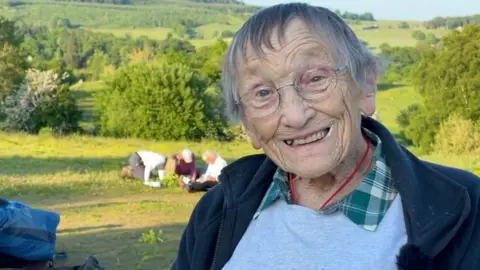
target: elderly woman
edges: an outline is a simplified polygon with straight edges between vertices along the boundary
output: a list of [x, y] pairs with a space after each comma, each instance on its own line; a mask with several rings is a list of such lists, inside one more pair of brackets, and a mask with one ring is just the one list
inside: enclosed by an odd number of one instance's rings
[[224, 66], [224, 95], [230, 114], [244, 125], [255, 149], [263, 149], [266, 155], [247, 156], [224, 168], [218, 185], [205, 194], [195, 209], [183, 235], [173, 269], [303, 269], [383, 269], [480, 269], [480, 179], [468, 172], [422, 161], [397, 143], [388, 129], [370, 117], [375, 112], [376, 61], [344, 21], [329, 10], [304, 4], [281, 4], [261, 10], [246, 22], [233, 40], [227, 53]]

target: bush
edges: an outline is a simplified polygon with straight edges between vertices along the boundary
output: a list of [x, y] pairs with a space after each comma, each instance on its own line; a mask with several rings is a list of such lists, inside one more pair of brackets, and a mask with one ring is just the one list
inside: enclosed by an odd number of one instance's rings
[[415, 106], [411, 106], [409, 111], [404, 113], [404, 115], [397, 117], [397, 123], [404, 125], [404, 133], [400, 134], [404, 140], [408, 139], [407, 143], [411, 142], [414, 145], [419, 148], [424, 152], [427, 153], [431, 151], [435, 140], [435, 136], [437, 132], [440, 121], [439, 115], [434, 112], [428, 110], [423, 106], [415, 109]]
[[413, 30], [412, 36], [414, 39], [419, 40], [425, 40], [426, 38], [426, 34], [421, 31], [417, 30], [415, 30], [414, 32]]
[[[200, 76], [199, 72], [186, 63], [173, 62], [161, 58], [161, 62], [155, 62], [147, 64], [142, 63], [134, 64], [121, 68], [110, 82], [105, 90], [96, 95], [98, 112], [100, 117], [100, 133], [103, 135], [121, 137], [133, 137], [146, 139], [167, 140], [200, 140], [210, 134], [221, 134], [224, 127], [218, 116], [214, 115], [219, 105], [208, 95], [206, 79]], [[210, 129], [214, 127], [214, 132]]]
[[51, 128], [53, 133], [58, 135], [79, 131], [78, 123], [81, 116], [69, 87], [64, 81], [68, 79], [65, 75], [61, 76], [51, 70], [47, 71], [32, 70], [28, 70], [25, 80], [12, 94], [6, 97], [3, 108], [3, 112], [6, 116], [5, 122], [3, 128], [7, 130], [18, 131], [22, 131], [33, 134], [38, 134], [43, 127]]
[[410, 28], [409, 24], [406, 22], [401, 22], [398, 26], [398, 28], [402, 29], [406, 29]]
[[439, 38], [436, 37], [435, 34], [431, 33], [428, 33], [426, 36], [425, 40], [428, 44], [433, 45], [434, 45], [440, 42]]
[[476, 153], [480, 154], [480, 131], [473, 121], [465, 119], [457, 114], [453, 114], [441, 124], [438, 132], [435, 138], [435, 150], [443, 154], [471, 154]]
[[235, 34], [234, 32], [229, 30], [224, 30], [226, 31], [223, 31], [221, 35], [222, 35], [223, 38], [229, 38], [234, 36]]
[[419, 112], [420, 108], [421, 108], [419, 104], [415, 103], [416, 104], [412, 104], [405, 109], [401, 110], [397, 116], [396, 118], [396, 122], [401, 128], [405, 128], [409, 126], [410, 122], [410, 120], [409, 119], [415, 114]]

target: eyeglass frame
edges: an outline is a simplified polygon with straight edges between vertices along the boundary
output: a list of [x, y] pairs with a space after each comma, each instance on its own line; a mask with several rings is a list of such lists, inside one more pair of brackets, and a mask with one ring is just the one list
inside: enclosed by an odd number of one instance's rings
[[[242, 109], [242, 112], [245, 116], [246, 117], [250, 119], [258, 119], [269, 116], [277, 112], [278, 108], [280, 108], [281, 102], [281, 96], [279, 92], [278, 91], [290, 86], [294, 88], [298, 95], [299, 95], [305, 100], [316, 100], [316, 98], [312, 99], [308, 99], [304, 97], [301, 93], [303, 91], [303, 87], [300, 86], [297, 79], [294, 79], [292, 83], [280, 86], [274, 90], [278, 93], [278, 102], [275, 109], [270, 113], [257, 117], [247, 116], [244, 109]], [[343, 66], [339, 66], [332, 68], [331, 68], [336, 77], [337, 75], [338, 77], [337, 72], [346, 71], [349, 69], [347, 65], [341, 65]], [[245, 104], [241, 102], [242, 98], [241, 96], [239, 100], [236, 104], [241, 107], [245, 107]], [[329, 84], [327, 88], [331, 86]]]

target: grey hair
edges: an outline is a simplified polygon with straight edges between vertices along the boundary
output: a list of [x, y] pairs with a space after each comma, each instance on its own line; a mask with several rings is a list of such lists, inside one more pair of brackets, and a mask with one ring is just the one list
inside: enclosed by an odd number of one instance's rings
[[204, 152], [202, 156], [202, 159], [205, 160], [206, 160], [207, 157], [211, 155], [215, 157], [216, 159], [218, 156], [219, 155], [215, 152], [210, 150], [208, 150]]
[[250, 47], [255, 55], [263, 57], [266, 49], [273, 50], [273, 46], [271, 42], [271, 34], [276, 30], [281, 43], [285, 40], [285, 29], [293, 19], [298, 18], [302, 20], [313, 34], [320, 39], [325, 46], [333, 52], [336, 60], [347, 66], [354, 82], [360, 87], [365, 86], [368, 73], [377, 71], [376, 58], [362, 43], [345, 21], [333, 12], [325, 8], [312, 6], [304, 3], [291, 3], [289, 4], [280, 4], [262, 9], [248, 20], [235, 35], [226, 54], [223, 69], [222, 82], [227, 115], [233, 123], [238, 123], [242, 118], [242, 112], [238, 94], [240, 69], [245, 62], [246, 48]]

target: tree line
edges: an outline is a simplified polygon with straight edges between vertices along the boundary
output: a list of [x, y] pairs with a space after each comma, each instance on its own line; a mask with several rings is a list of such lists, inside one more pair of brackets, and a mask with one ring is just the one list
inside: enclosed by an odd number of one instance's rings
[[249, 6], [229, 4], [230, 5], [203, 4], [192, 2], [186, 5], [185, 2], [168, 2], [160, 6], [154, 5], [150, 6], [140, 5], [109, 5], [92, 3], [88, 4], [77, 2], [38, 1], [29, 3], [35, 8], [26, 7], [22, 8], [10, 7], [11, 12], [0, 11], [0, 15], [10, 16], [18, 18], [27, 23], [46, 26], [50, 21], [45, 19], [45, 14], [49, 14], [50, 17], [55, 17], [68, 18], [73, 25], [87, 27], [117, 27], [126, 28], [145, 27], [149, 28], [160, 27], [164, 27], [171, 28], [179, 24], [179, 18], [187, 18], [197, 26], [213, 23], [229, 24], [232, 16], [242, 18], [244, 14], [254, 12], [257, 8]]
[[373, 14], [371, 12], [367, 12], [362, 14], [358, 14], [345, 11], [343, 12], [342, 13], [339, 9], [335, 10], [335, 13], [344, 19], [348, 20], [357, 21], [375, 21]]
[[460, 27], [462, 27], [469, 24], [478, 25], [480, 24], [480, 14], [475, 14], [477, 15], [458, 17], [436, 17], [428, 21], [424, 22], [424, 26], [428, 29], [436, 29], [440, 28], [453, 29]]

